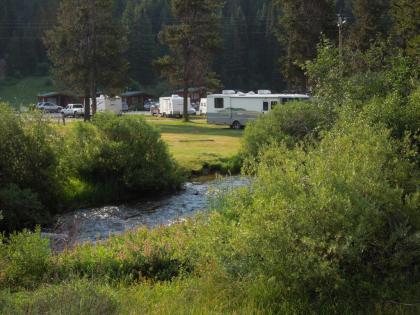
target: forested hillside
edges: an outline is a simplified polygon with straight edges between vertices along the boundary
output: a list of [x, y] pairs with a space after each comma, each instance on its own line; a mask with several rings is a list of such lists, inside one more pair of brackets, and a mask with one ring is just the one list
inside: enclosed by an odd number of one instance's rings
[[[415, 4], [405, 0], [346, 0], [300, 1], [278, 0], [226, 0], [220, 27], [223, 46], [215, 61], [214, 68], [225, 88], [249, 90], [265, 87], [275, 90], [304, 90], [306, 83], [299, 65], [315, 56], [316, 46], [322, 33], [334, 41], [338, 42], [338, 34], [336, 14], [341, 12], [347, 19], [347, 23], [343, 30], [346, 45], [365, 50], [377, 36], [384, 38], [393, 33], [401, 46], [417, 45], [418, 39], [412, 38], [418, 25], [418, 11]], [[44, 32], [55, 24], [59, 0], [0, 0], [0, 76], [22, 77], [48, 74], [49, 65], [42, 39]], [[170, 0], [115, 0], [114, 15], [117, 20], [122, 21], [126, 28], [129, 45], [127, 56], [131, 66], [129, 73], [133, 85], [148, 86], [155, 86], [162, 80], [152, 62], [164, 54], [167, 49], [160, 43], [158, 35], [164, 25], [176, 22], [172, 16]]]

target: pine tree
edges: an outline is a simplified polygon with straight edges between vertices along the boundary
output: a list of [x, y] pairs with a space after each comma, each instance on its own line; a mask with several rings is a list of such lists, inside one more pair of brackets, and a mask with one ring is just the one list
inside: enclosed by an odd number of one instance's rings
[[352, 48], [356, 48], [364, 51], [369, 48], [374, 41], [378, 39], [386, 39], [390, 32], [391, 28], [391, 20], [389, 14], [390, 4], [390, 0], [354, 0], [352, 6], [352, 10], [355, 22], [351, 28], [350, 33], [349, 44]]
[[[119, 23], [113, 20], [113, 0], [91, 0], [87, 1], [71, 0], [63, 0], [60, 5], [57, 26], [46, 33], [45, 42], [48, 49], [48, 54], [54, 66], [53, 68], [55, 77], [63, 82], [71, 88], [85, 97], [87, 105], [90, 97], [92, 101], [92, 112], [96, 114], [96, 94], [99, 86], [104, 92], [112, 94], [117, 90], [124, 87], [126, 80], [127, 63], [122, 57], [126, 47], [124, 32]], [[88, 120], [90, 116], [90, 106], [85, 106], [85, 119]]]
[[399, 46], [403, 48], [407, 53], [407, 54], [412, 56], [420, 62], [420, 0], [392, 0], [391, 13], [394, 22], [393, 29], [393, 33]]
[[237, 7], [236, 9], [229, 18], [224, 20], [223, 27], [223, 32], [224, 36], [223, 43], [223, 52], [221, 60], [222, 65], [219, 70], [223, 78], [224, 85], [228, 87], [237, 89], [242, 88], [246, 74], [246, 47], [245, 43], [246, 29], [246, 23], [244, 15], [240, 7]]
[[172, 13], [178, 23], [165, 27], [160, 34], [161, 41], [169, 46], [171, 53], [159, 59], [157, 64], [161, 71], [162, 75], [168, 78], [173, 85], [177, 87], [182, 87], [184, 95], [184, 108], [183, 112], [184, 120], [188, 121], [188, 89], [193, 85], [202, 85], [209, 86], [217, 84], [214, 73], [210, 69], [212, 62], [213, 53], [217, 50], [220, 45], [221, 39], [218, 31], [220, 15], [223, 4], [222, 0], [172, 0]]
[[283, 47], [284, 51], [281, 58], [282, 72], [287, 81], [289, 90], [293, 90], [302, 91], [306, 90], [306, 80], [301, 65], [305, 62], [314, 58], [316, 54], [316, 45], [320, 41], [322, 33], [328, 37], [333, 37], [336, 32], [335, 3], [331, 0], [321, 0], [317, 1], [309, 0], [277, 0], [282, 14], [280, 19], [280, 23], [278, 33], [280, 43]]
[[139, 5], [134, 5], [131, 0], [127, 5], [124, 15], [124, 21], [127, 29], [129, 46], [127, 55], [130, 66], [130, 77], [144, 85], [149, 85], [155, 82], [155, 70], [152, 65], [153, 61], [156, 57], [156, 45], [151, 22], [148, 16], [146, 9]]

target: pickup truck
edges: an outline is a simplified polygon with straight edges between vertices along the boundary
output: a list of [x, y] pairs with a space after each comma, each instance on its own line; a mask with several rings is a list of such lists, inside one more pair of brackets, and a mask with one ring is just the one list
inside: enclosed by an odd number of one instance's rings
[[61, 111], [61, 112], [64, 117], [71, 116], [75, 117], [80, 117], [84, 115], [84, 108], [82, 104], [69, 104], [66, 108]]

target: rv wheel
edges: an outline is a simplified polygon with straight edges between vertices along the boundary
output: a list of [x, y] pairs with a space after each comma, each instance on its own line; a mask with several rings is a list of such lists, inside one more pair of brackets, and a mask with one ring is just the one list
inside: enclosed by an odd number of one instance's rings
[[234, 129], [238, 129], [237, 130], [241, 129], [241, 125], [239, 121], [234, 121], [232, 125], [233, 130]]

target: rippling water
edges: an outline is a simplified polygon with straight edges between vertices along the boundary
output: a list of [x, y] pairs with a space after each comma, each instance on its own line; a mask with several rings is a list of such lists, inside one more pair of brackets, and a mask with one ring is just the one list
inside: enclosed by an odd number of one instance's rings
[[184, 189], [172, 196], [164, 197], [160, 200], [142, 201], [132, 205], [107, 206], [103, 207], [87, 209], [82, 209], [59, 217], [55, 226], [50, 232], [44, 235], [52, 239], [54, 247], [59, 250], [66, 246], [71, 246], [85, 242], [94, 242], [106, 239], [113, 235], [123, 233], [128, 230], [142, 226], [153, 227], [163, 225], [170, 225], [192, 216], [199, 212], [208, 210], [211, 199], [219, 194], [223, 194], [234, 188], [249, 185], [249, 179], [238, 176], [224, 177], [205, 182], [198, 182], [188, 183], [184, 185]]

